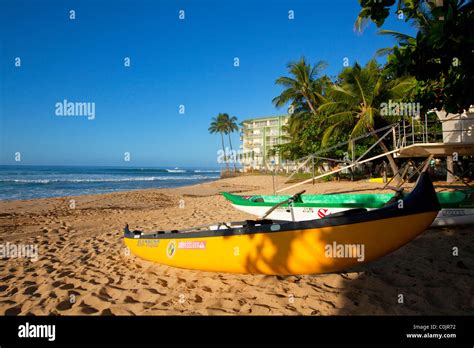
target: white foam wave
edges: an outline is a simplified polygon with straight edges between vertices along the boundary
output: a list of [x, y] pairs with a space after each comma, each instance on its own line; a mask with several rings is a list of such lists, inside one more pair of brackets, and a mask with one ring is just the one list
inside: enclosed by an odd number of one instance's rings
[[188, 180], [211, 179], [217, 179], [220, 177], [216, 176], [193, 175], [191, 176], [183, 176], [179, 177], [173, 176], [162, 176], [140, 177], [114, 178], [83, 179], [4, 179], [0, 180], [0, 182], [7, 183], [34, 183], [38, 184], [61, 183], [78, 183], [113, 182], [123, 182], [146, 181], [153, 181], [176, 180]]

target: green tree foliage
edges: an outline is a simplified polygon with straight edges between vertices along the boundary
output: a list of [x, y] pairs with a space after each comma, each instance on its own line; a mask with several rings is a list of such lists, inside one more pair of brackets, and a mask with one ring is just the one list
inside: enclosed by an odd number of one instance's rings
[[328, 76], [319, 76], [324, 68], [326, 67], [326, 63], [320, 61], [314, 65], [308, 64], [303, 56], [298, 62], [291, 62], [287, 65], [289, 76], [283, 76], [277, 79], [275, 84], [285, 87], [281, 94], [273, 99], [273, 104], [279, 108], [289, 104], [289, 112], [291, 116], [288, 125], [284, 128], [289, 135], [283, 138], [288, 142], [280, 145], [276, 147], [282, 158], [294, 160], [315, 152], [320, 148], [322, 131], [320, 125], [320, 114], [317, 110], [324, 98], [327, 88], [331, 82]]
[[[235, 116], [230, 117], [227, 113], [221, 113], [223, 114], [219, 114], [218, 119], [220, 116], [220, 121], [223, 125], [224, 131], [224, 133], [228, 135], [228, 137], [231, 153], [233, 153], [233, 148], [230, 134], [239, 130], [239, 128], [237, 124], [237, 117]], [[233, 162], [234, 170], [236, 170], [236, 162], [234, 157]]]
[[[472, 63], [474, 56], [474, 2], [470, 0], [397, 0], [397, 13], [403, 14], [403, 18], [414, 25], [419, 30], [415, 38], [401, 33], [382, 29], [381, 34], [394, 36], [398, 41], [398, 46], [382, 51], [389, 54], [385, 74], [395, 77], [410, 75], [415, 77], [418, 82], [414, 96], [421, 104], [425, 111], [432, 108], [443, 109], [455, 113], [467, 110], [474, 100], [474, 67]], [[379, 27], [383, 25], [396, 1], [392, 0], [359, 0], [362, 8], [355, 23], [356, 29], [361, 30], [368, 21], [372, 21]]]
[[297, 114], [307, 112], [311, 112], [314, 116], [318, 116], [316, 109], [320, 102], [326, 84], [329, 78], [316, 78], [327, 65], [327, 64], [321, 61], [313, 66], [307, 63], [303, 56], [298, 62], [291, 62], [287, 65], [288, 71], [290, 76], [283, 76], [277, 79], [275, 83], [285, 88], [281, 94], [273, 99], [274, 105], [279, 108], [289, 103], [291, 109], [290, 114]]
[[226, 168], [228, 171], [228, 163], [226, 153], [225, 151], [224, 134], [227, 134], [228, 130], [228, 124], [226, 119], [224, 115], [229, 115], [225, 114], [219, 113], [217, 117], [213, 117], [211, 121], [210, 127], [208, 129], [209, 133], [213, 134], [217, 133], [221, 135], [221, 138], [222, 150], [224, 154], [224, 160], [226, 164]]
[[[396, 101], [401, 99], [412, 90], [415, 82], [413, 78], [390, 79], [383, 75], [382, 70], [378, 65], [375, 60], [371, 60], [363, 67], [356, 63], [353, 67], [346, 67], [339, 76], [337, 84], [333, 84], [329, 91], [327, 100], [319, 107], [319, 111], [326, 113], [326, 127], [322, 139], [322, 143], [324, 147], [335, 134], [340, 134], [350, 129], [349, 140], [370, 132], [374, 132], [376, 128], [376, 123], [386, 122], [393, 123], [399, 120], [400, 115], [386, 115], [385, 121], [381, 112], [381, 105], [391, 100]], [[394, 173], [399, 170], [391, 154], [387, 154], [387, 158]], [[383, 140], [378, 143], [384, 152], [390, 152]], [[374, 137], [378, 138], [375, 132]]]

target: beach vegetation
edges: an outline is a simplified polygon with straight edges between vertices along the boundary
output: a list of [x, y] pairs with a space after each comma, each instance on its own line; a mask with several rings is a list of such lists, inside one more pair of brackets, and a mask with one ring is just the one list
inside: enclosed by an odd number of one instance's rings
[[413, 76], [417, 82], [415, 98], [422, 106], [424, 112], [432, 109], [445, 110], [452, 113], [461, 113], [469, 108], [473, 102], [474, 68], [472, 61], [474, 49], [474, 2], [470, 0], [431, 0], [427, 1], [415, 0], [359, 0], [362, 8], [356, 20], [355, 25], [356, 30], [361, 31], [371, 21], [381, 28], [395, 6], [397, 14], [403, 14], [402, 18], [414, 26], [417, 30], [417, 34], [412, 36], [399, 32], [383, 29], [379, 33], [383, 35], [389, 35], [395, 38], [397, 42], [396, 46], [379, 50], [378, 54], [387, 54], [387, 63], [384, 68], [384, 73], [388, 76], [395, 78], [406, 76]]
[[[328, 90], [328, 96], [318, 109], [325, 117], [324, 123], [326, 126], [321, 141], [322, 146], [326, 146], [334, 135], [345, 134], [349, 130], [348, 140], [356, 138], [364, 134], [371, 133], [378, 141], [379, 146], [386, 155], [394, 174], [398, 172], [398, 167], [385, 142], [374, 132], [378, 128], [400, 120], [401, 115], [389, 115], [383, 116], [380, 106], [385, 104], [386, 100], [400, 100], [409, 95], [415, 84], [415, 80], [411, 77], [405, 77], [396, 79], [387, 77], [373, 58], [363, 67], [356, 63], [351, 67], [345, 68], [338, 77], [337, 82], [331, 85]], [[350, 150], [352, 142], [348, 142]]]
[[[226, 131], [227, 127], [227, 125], [225, 124], [221, 114], [220, 113], [217, 117], [213, 117], [211, 121], [210, 127], [208, 129], [209, 133], [214, 134], [220, 134], [221, 138], [221, 140], [222, 150], [224, 154], [226, 153], [225, 150], [224, 135]], [[226, 164], [226, 169], [228, 172], [229, 168], [228, 161], [226, 160], [226, 156], [225, 154], [224, 156], [224, 161]]]
[[[229, 171], [229, 157], [225, 148], [224, 135], [228, 135], [228, 139], [230, 147], [230, 154], [234, 154], [231, 138], [231, 134], [239, 130], [237, 123], [237, 116], [230, 116], [226, 113], [219, 113], [217, 116], [212, 118], [210, 126], [207, 130], [212, 134], [221, 134], [221, 140], [223, 159], [226, 164], [226, 170]], [[235, 172], [237, 170], [236, 165], [236, 160], [232, 160]], [[235, 158], [237, 156], [233, 155], [231, 157]]]
[[[287, 65], [288, 76], [279, 77], [275, 83], [285, 89], [272, 100], [276, 107], [289, 106], [291, 117], [287, 126], [284, 144], [278, 145], [277, 150], [284, 159], [295, 160], [325, 149], [330, 149], [333, 145], [348, 141], [348, 147], [326, 151], [324, 157], [341, 158], [349, 153], [363, 154], [379, 136], [373, 132], [377, 129], [404, 119], [410, 123], [420, 122], [420, 116], [436, 120], [436, 116], [428, 111], [435, 109], [456, 113], [468, 109], [472, 103], [474, 76], [472, 64], [468, 64], [474, 51], [474, 2], [461, 0], [436, 0], [431, 1], [411, 0], [359, 0], [362, 8], [355, 22], [355, 30], [360, 31], [372, 21], [380, 28], [394, 6], [399, 19], [411, 23], [418, 31], [414, 36], [387, 29], [380, 30], [379, 34], [394, 37], [397, 45], [377, 50], [376, 56], [387, 55], [387, 63], [381, 67], [373, 58], [364, 67], [356, 63], [345, 67], [337, 77], [331, 78], [323, 74], [326, 63], [320, 62], [313, 65], [303, 57]], [[397, 108], [388, 110], [389, 105], [416, 105], [416, 115], [406, 115]], [[375, 154], [390, 152], [384, 141], [379, 141], [379, 147], [372, 150]], [[387, 158], [392, 172], [396, 173], [399, 169], [392, 155], [388, 154]], [[371, 138], [357, 140], [356, 144], [349, 140], [371, 132]]]

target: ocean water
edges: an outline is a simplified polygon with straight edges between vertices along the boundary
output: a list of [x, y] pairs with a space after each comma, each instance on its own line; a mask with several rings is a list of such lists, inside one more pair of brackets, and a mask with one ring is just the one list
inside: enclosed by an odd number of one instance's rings
[[137, 167], [95, 167], [65, 166], [0, 166], [0, 200], [12, 200], [69, 196], [106, 193], [139, 189], [158, 188], [169, 188], [190, 185], [218, 179], [220, 175], [218, 168], [183, 168], [165, 167], [161, 168]]

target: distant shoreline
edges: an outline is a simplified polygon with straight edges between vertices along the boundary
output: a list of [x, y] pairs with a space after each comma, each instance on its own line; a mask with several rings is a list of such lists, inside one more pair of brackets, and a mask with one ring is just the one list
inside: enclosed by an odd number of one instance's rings
[[71, 199], [89, 197], [94, 197], [101, 198], [99, 197], [109, 196], [122, 193], [145, 193], [150, 191], [154, 191], [159, 192], [163, 190], [167, 190], [184, 189], [194, 187], [202, 184], [215, 183], [225, 179], [217, 178], [213, 179], [206, 180], [196, 184], [171, 187], [145, 188], [131, 189], [119, 190], [111, 192], [97, 193], [88, 193], [75, 195], [55, 196], [45, 197], [41, 197], [26, 199], [0, 199], [0, 203], [5, 202], [5, 203], [26, 202], [35, 202], [47, 200], [64, 199]]
[[0, 195], [0, 201], [23, 200], [47, 198], [90, 195], [138, 190], [181, 187], [220, 179], [220, 170], [216, 168], [194, 167], [121, 167], [92, 166], [88, 167], [78, 166], [0, 166], [0, 184], [2, 188]]

